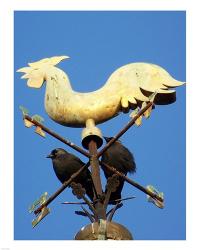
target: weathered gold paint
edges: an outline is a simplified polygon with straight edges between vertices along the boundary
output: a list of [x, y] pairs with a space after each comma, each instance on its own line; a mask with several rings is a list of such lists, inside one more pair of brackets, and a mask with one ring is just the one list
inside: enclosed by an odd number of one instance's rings
[[37, 62], [29, 63], [29, 67], [19, 69], [18, 72], [26, 73], [22, 78], [28, 79], [27, 84], [29, 87], [40, 88], [45, 80], [46, 82], [45, 105], [46, 112], [53, 120], [62, 125], [72, 127], [84, 127], [88, 119], [93, 119], [97, 125], [108, 120], [119, 114], [120, 111], [128, 112], [130, 108], [134, 109], [143, 102], [149, 102], [149, 95], [154, 92], [158, 92], [155, 100], [155, 104], [168, 104], [175, 101], [175, 91], [168, 88], [182, 86], [184, 83], [176, 80], [169, 75], [167, 71], [157, 65], [145, 63], [132, 63], [124, 66], [116, 70], [109, 78], [103, 87], [96, 91], [85, 93], [81, 93], [73, 91], [68, 76], [60, 69], [55, 66], [61, 61], [68, 58], [67, 56], [61, 56], [59, 57], [55, 57], [43, 59]]

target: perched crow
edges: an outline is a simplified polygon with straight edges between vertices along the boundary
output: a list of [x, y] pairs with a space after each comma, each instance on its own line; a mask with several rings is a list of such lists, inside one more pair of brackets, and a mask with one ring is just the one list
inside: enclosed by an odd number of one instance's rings
[[[122, 145], [120, 141], [116, 141], [112, 146], [108, 148], [102, 156], [102, 162], [109, 165], [113, 167], [120, 172], [121, 172], [126, 175], [127, 175], [128, 171], [134, 173], [136, 170], [136, 166], [134, 158], [132, 154], [126, 147]], [[110, 204], [115, 204], [117, 203], [113, 201], [120, 198], [121, 200], [121, 194], [124, 183], [123, 179], [119, 177], [120, 184], [115, 192], [111, 193], [110, 202]], [[114, 174], [113, 173], [113, 172], [108, 170], [107, 168], [102, 166], [106, 179]], [[104, 137], [107, 143], [108, 142], [113, 138], [111, 137]]]
[[[63, 183], [68, 180], [71, 176], [73, 174], [79, 170], [83, 165], [85, 165], [79, 158], [74, 155], [69, 153], [63, 149], [61, 148], [57, 148], [52, 151], [47, 157], [52, 159], [53, 167], [56, 175], [62, 184]], [[85, 188], [87, 194], [92, 201], [93, 199], [93, 184], [90, 172], [87, 168], [77, 176], [74, 180], [74, 182], [79, 183], [81, 184], [83, 188]]]

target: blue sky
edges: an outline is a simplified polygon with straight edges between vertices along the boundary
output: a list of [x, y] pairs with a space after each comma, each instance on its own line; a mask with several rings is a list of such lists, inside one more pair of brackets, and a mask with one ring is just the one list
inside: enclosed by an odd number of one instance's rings
[[[149, 11], [111, 12], [80, 12], [34, 12], [15, 12], [15, 71], [33, 61], [57, 55], [68, 55], [71, 59], [63, 62], [59, 65], [68, 75], [74, 90], [84, 92], [96, 90], [104, 84], [112, 72], [122, 65], [132, 62], [146, 62], [158, 64], [164, 68], [176, 79], [185, 81], [185, 12], [153, 12]], [[143, 120], [142, 127], [132, 127], [121, 139], [135, 156], [137, 167], [137, 173], [130, 177], [144, 186], [152, 184], [165, 194], [165, 208], [161, 210], [146, 201], [146, 195], [126, 183], [123, 193], [124, 197], [135, 195], [136, 199], [125, 202], [123, 207], [116, 214], [113, 220], [126, 226], [132, 233], [136, 240], [180, 240], [186, 238], [185, 211], [185, 106], [185, 86], [177, 89], [177, 102], [167, 106], [157, 106], [149, 120]], [[16, 72], [15, 77], [15, 165], [15, 230], [14, 235], [16, 240], [70, 240], [81, 227], [89, 223], [87, 219], [74, 214], [74, 210], [79, 210], [78, 206], [61, 205], [62, 201], [76, 201], [70, 189], [65, 190], [55, 201], [50, 204], [51, 213], [34, 229], [31, 228], [32, 215], [28, 214], [28, 206], [45, 191], [52, 194], [61, 186], [53, 171], [51, 161], [45, 158], [50, 151], [57, 147], [62, 147], [75, 154], [85, 162], [86, 158], [48, 135], [44, 139], [34, 133], [34, 129], [26, 129], [23, 124], [21, 112], [18, 107], [22, 105], [28, 108], [31, 114], [40, 114], [45, 120], [45, 125], [77, 144], [81, 145], [80, 135], [81, 129], [70, 128], [61, 126], [49, 119], [44, 109], [44, 100], [45, 86], [41, 89], [28, 88], [25, 81], [20, 79], [20, 74]], [[106, 123], [99, 125], [104, 135], [109, 136], [115, 135], [129, 120], [129, 116], [123, 114]]]

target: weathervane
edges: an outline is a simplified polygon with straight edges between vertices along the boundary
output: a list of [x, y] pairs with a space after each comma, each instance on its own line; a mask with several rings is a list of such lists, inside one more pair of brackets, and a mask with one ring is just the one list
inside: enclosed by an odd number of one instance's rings
[[[84, 155], [90, 160], [85, 164], [67, 180], [63, 182], [62, 187], [47, 199], [47, 193], [44, 194], [30, 207], [29, 212], [33, 212], [37, 217], [32, 223], [34, 228], [50, 211], [48, 206], [66, 187], [70, 186], [74, 195], [79, 199], [83, 199], [84, 202], [75, 203], [81, 205], [86, 204], [91, 212], [89, 212], [82, 206], [83, 211], [76, 211], [76, 214], [88, 217], [92, 224], [90, 224], [80, 230], [74, 238], [78, 240], [89, 239], [95, 240], [118, 239], [132, 240], [132, 235], [124, 226], [112, 221], [113, 215], [123, 204], [120, 202], [127, 199], [122, 199], [116, 200], [113, 208], [109, 212], [107, 209], [111, 195], [119, 185], [119, 178], [120, 178], [147, 194], [148, 200], [152, 202], [160, 208], [164, 208], [164, 201], [163, 194], [150, 185], [145, 188], [129, 178], [121, 172], [116, 170], [115, 166], [111, 166], [98, 159], [133, 125], [141, 126], [142, 116], [149, 117], [152, 109], [157, 105], [165, 105], [175, 102], [176, 98], [176, 92], [172, 88], [183, 85], [184, 83], [176, 80], [169, 75], [165, 70], [157, 65], [145, 63], [132, 63], [124, 66], [116, 70], [109, 78], [104, 86], [96, 91], [88, 93], [81, 93], [73, 91], [67, 75], [60, 69], [56, 67], [59, 62], [70, 57], [64, 56], [58, 56], [40, 60], [33, 63], [28, 63], [29, 67], [25, 67], [17, 70], [26, 74], [22, 78], [28, 79], [27, 83], [28, 87], [39, 88], [46, 82], [45, 107], [47, 113], [51, 119], [62, 125], [70, 127], [84, 127], [82, 134], [82, 144], [85, 149], [79, 147], [73, 143], [57, 134], [42, 124], [43, 118], [38, 115], [30, 117], [27, 109], [21, 106], [25, 126], [30, 127], [35, 126], [37, 131], [34, 131], [45, 138], [45, 132]], [[103, 144], [102, 134], [100, 130], [96, 125], [104, 122], [116, 116], [121, 112], [127, 113], [131, 110], [133, 110], [130, 115], [131, 119], [99, 152], [98, 150]], [[86, 191], [81, 184], [73, 180], [91, 165], [91, 172], [93, 187], [94, 198], [90, 201], [86, 196]], [[106, 192], [103, 191], [100, 175], [100, 166], [112, 172], [114, 174], [107, 179]], [[68, 202], [66, 204], [72, 204]]]

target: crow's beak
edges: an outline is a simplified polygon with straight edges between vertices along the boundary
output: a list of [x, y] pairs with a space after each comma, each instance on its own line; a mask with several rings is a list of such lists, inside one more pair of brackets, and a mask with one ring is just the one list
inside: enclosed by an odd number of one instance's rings
[[50, 154], [45, 157], [47, 158], [53, 158], [53, 156], [54, 155]]

